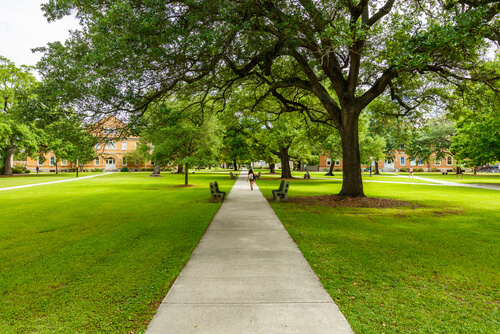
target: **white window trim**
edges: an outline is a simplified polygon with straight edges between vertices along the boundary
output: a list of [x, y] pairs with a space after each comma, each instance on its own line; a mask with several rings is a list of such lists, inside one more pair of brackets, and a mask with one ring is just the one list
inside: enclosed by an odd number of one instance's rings
[[67, 166], [67, 159], [62, 159], [61, 162], [61, 166]]
[[441, 160], [439, 159], [435, 159], [435, 165], [437, 166], [441, 166]]
[[106, 149], [116, 149], [116, 142], [114, 141], [109, 141], [111, 142], [107, 142], [106, 145]]
[[336, 160], [335, 163], [336, 166], [340, 166], [340, 160]]
[[37, 165], [42, 166], [43, 166], [43, 162], [40, 161], [40, 157], [38, 157], [37, 160]]
[[[446, 158], [446, 165], [448, 166], [452, 166], [453, 164], [453, 157], [449, 156]], [[451, 159], [451, 163], [448, 162], [448, 159]]]
[[[53, 156], [52, 155], [49, 159], [49, 165], [52, 166], [56, 166], [56, 158]], [[55, 162], [52, 162], [53, 161]]]
[[401, 166], [405, 166], [406, 164], [406, 158], [404, 157], [400, 157], [400, 164]]
[[126, 141], [122, 141], [122, 150], [127, 150], [127, 142]]
[[99, 166], [100, 164], [100, 158], [98, 157], [94, 159], [94, 164], [95, 166]]

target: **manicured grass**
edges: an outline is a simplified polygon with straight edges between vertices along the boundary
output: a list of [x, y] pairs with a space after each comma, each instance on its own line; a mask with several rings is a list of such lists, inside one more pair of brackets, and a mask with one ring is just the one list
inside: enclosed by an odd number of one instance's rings
[[500, 184], [500, 173], [479, 173], [475, 176], [473, 173], [467, 174], [463, 174], [460, 178], [455, 174], [443, 175], [439, 173], [415, 173], [416, 176], [432, 179], [443, 181], [460, 183], [475, 184], [489, 183], [490, 184]]
[[[413, 178], [410, 178], [406, 175], [406, 177], [402, 177], [394, 174], [383, 173], [379, 175], [372, 174], [372, 176], [368, 173], [364, 172], [362, 175], [363, 180], [372, 181], [396, 182], [415, 183], [430, 183], [429, 181], [421, 180]], [[326, 172], [310, 172], [311, 177], [314, 178], [331, 179], [342, 180], [343, 176], [342, 172], [333, 172], [334, 176], [325, 176]], [[305, 173], [301, 171], [300, 172], [294, 171], [291, 176], [302, 179]]]
[[141, 333], [150, 321], [159, 303], [182, 268], [221, 204], [208, 203], [209, 192], [208, 183], [218, 179], [221, 190], [229, 192], [234, 182], [226, 174], [191, 174], [188, 180], [196, 187], [175, 187], [184, 183], [183, 175], [166, 174], [161, 178], [150, 178], [148, 173], [117, 173], [90, 179], [0, 192], [0, 333]]
[[[60, 181], [60, 180], [76, 178], [76, 173], [61, 173], [57, 174], [53, 173], [41, 173], [37, 175], [36, 173], [32, 173], [28, 174], [15, 175], [10, 177], [0, 177], [0, 188], [4, 188], [8, 187], [41, 183], [56, 181]], [[103, 174], [101, 173], [79, 173], [79, 177], [82, 177], [92, 175]]]
[[[298, 245], [325, 287], [341, 309], [356, 333], [500, 333], [500, 191], [454, 187], [435, 187], [417, 184], [411, 185], [365, 183], [365, 192], [367, 196], [390, 198], [415, 202], [422, 206], [414, 208], [373, 209], [369, 208], [333, 208], [318, 206], [307, 206], [289, 203], [273, 203], [272, 206]], [[289, 196], [305, 196], [337, 193], [342, 185], [337, 181], [310, 180], [310, 182], [291, 181]], [[270, 198], [270, 190], [278, 188], [278, 181], [260, 181], [258, 187]]]

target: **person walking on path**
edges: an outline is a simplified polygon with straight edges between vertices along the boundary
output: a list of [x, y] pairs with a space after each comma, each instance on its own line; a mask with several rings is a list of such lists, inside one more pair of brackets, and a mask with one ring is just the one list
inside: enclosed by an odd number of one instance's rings
[[255, 181], [256, 178], [254, 173], [253, 170], [254, 169], [250, 169], [248, 173], [247, 180], [248, 181], [250, 182], [250, 187], [252, 191], [253, 189], [253, 188]]
[[409, 177], [412, 178], [413, 178], [414, 174], [412, 173], [414, 172], [413, 167], [410, 167], [409, 173]]

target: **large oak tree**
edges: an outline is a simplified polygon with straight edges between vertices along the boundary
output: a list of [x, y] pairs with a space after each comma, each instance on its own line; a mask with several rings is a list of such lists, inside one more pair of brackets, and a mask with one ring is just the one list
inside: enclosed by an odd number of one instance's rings
[[[385, 92], [410, 111], [414, 106], [412, 98], [420, 93], [412, 84], [413, 79], [435, 81], [486, 80], [495, 78], [496, 74], [483, 71], [482, 60], [488, 45], [487, 40], [497, 40], [498, 12], [499, 6], [496, 1], [452, 0], [218, 0], [137, 0], [109, 1], [51, 0], [43, 7], [49, 19], [56, 19], [74, 12], [84, 26], [64, 45], [56, 43], [44, 49], [46, 53], [39, 66], [49, 85], [65, 94], [68, 104], [77, 102], [82, 111], [95, 114], [128, 112], [141, 113], [153, 102], [164, 99], [174, 90], [196, 85], [199, 94], [196, 99], [198, 108], [204, 108], [208, 99], [226, 100], [239, 83], [249, 80], [264, 85], [268, 91], [256, 101], [272, 96], [281, 101], [288, 111], [296, 110], [305, 113], [314, 121], [330, 123], [336, 127], [342, 140], [344, 179], [341, 196], [364, 196], [361, 174], [358, 135], [358, 120], [361, 113], [373, 100]], [[323, 108], [310, 108], [301, 98], [309, 100], [312, 95]]]

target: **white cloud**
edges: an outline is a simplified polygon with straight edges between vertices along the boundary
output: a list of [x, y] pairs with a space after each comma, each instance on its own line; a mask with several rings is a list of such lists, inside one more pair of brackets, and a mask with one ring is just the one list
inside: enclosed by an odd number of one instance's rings
[[74, 30], [79, 28], [76, 18], [68, 17], [49, 24], [39, 6], [47, 0], [0, 0], [0, 55], [1, 55], [16, 63], [17, 66], [24, 65], [34, 65], [41, 57], [41, 53], [32, 53], [30, 49], [45, 45], [49, 42], [66, 40], [69, 36], [69, 30]]

